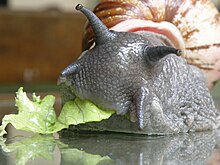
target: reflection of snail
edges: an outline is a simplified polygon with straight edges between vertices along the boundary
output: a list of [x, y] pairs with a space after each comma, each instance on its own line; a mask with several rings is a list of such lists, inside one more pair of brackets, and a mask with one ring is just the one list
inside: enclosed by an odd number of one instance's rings
[[[68, 148], [61, 148], [61, 153], [62, 165], [67, 164], [71, 164], [70, 159], [65, 160], [65, 158], [70, 158], [74, 153], [69, 149], [75, 147], [73, 148], [83, 149], [83, 151], [92, 154], [105, 156], [109, 156], [114, 162], [113, 164], [128, 165], [132, 164], [139, 165], [147, 164], [151, 165], [172, 164], [200, 165], [205, 164], [219, 165], [219, 161], [216, 160], [220, 155], [212, 155], [216, 152], [220, 150], [217, 145], [220, 144], [220, 130], [214, 131], [201, 132], [186, 134], [181, 134], [173, 136], [153, 136], [149, 137], [143, 136], [135, 136], [127, 134], [106, 134], [108, 135], [100, 134], [80, 134], [75, 134], [68, 129], [60, 132], [60, 141], [66, 144], [68, 144]], [[70, 151], [68, 153], [67, 149]], [[65, 150], [67, 152], [62, 152]], [[69, 154], [69, 157], [66, 156]]]
[[[117, 31], [151, 31], [159, 33], [168, 38], [173, 44], [177, 48], [185, 49], [184, 57], [186, 58], [189, 64], [195, 65], [202, 69], [206, 74], [208, 81], [209, 88], [211, 88], [216, 81], [220, 78], [220, 16], [214, 5], [208, 0], [199, 0], [195, 1], [189, 0], [160, 0], [158, 1], [152, 0], [101, 0], [100, 4], [98, 4], [94, 10], [95, 13], [108, 27]], [[93, 41], [91, 32], [92, 32], [91, 28], [87, 26], [84, 36], [83, 50], [89, 48]]]

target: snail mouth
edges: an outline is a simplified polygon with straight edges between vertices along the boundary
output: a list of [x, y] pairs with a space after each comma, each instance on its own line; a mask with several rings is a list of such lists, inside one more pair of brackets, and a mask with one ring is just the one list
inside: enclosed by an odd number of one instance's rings
[[185, 46], [184, 41], [181, 34], [177, 28], [171, 23], [167, 22], [156, 22], [145, 20], [134, 19], [130, 19], [119, 23], [111, 28], [111, 30], [117, 31], [132, 32], [144, 31], [153, 32], [160, 34], [166, 37], [171, 41], [174, 46], [175, 47], [179, 49], [184, 51], [185, 50]]

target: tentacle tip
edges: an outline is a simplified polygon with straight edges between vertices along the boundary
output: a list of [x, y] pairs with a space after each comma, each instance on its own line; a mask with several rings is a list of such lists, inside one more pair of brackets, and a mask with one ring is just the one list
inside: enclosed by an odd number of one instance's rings
[[76, 10], [80, 10], [84, 7], [83, 6], [82, 4], [78, 4], [75, 8]]
[[66, 76], [61, 73], [58, 79], [57, 84], [57, 85], [61, 85], [61, 84], [66, 82], [67, 78], [65, 77]]
[[179, 56], [181, 56], [183, 52], [181, 50], [177, 49], [176, 51], [176, 55]]
[[138, 127], [139, 131], [142, 131], [144, 128], [144, 123], [143, 119], [141, 120], [139, 119], [138, 123]]
[[64, 77], [65, 75], [66, 77], [66, 72], [64, 71], [63, 70], [60, 74], [60, 76]]
[[138, 128], [139, 131], [141, 131], [145, 128], [144, 127], [143, 125], [139, 123]]

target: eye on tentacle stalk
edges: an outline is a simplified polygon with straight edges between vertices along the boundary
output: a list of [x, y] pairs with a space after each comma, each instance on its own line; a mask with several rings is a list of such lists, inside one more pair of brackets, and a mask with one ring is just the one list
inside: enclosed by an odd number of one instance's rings
[[172, 47], [164, 46], [147, 46], [144, 48], [144, 52], [143, 52], [147, 62], [150, 62], [148, 63], [152, 64], [158, 61], [162, 58], [169, 54], [176, 54], [177, 56], [181, 56], [182, 51], [178, 49]]
[[90, 24], [92, 27], [94, 33], [95, 39], [95, 43], [98, 44], [104, 44], [106, 41], [111, 40], [115, 37], [115, 34], [109, 31], [109, 30], [95, 14], [91, 11], [83, 6], [84, 5], [78, 4], [75, 8], [80, 11], [86, 16], [90, 23]]

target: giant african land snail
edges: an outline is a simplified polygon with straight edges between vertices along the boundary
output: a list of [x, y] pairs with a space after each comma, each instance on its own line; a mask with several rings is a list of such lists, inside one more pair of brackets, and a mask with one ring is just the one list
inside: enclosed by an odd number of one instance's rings
[[147, 134], [162, 134], [215, 129], [220, 126], [220, 114], [215, 107], [205, 82], [204, 76], [200, 70], [194, 66], [188, 65], [184, 59], [175, 55], [179, 55], [180, 51], [172, 46], [177, 46], [166, 37], [150, 32], [121, 32], [111, 31], [90, 11], [81, 5], [79, 5], [75, 8], [85, 14], [89, 20], [95, 35], [95, 45], [90, 49], [85, 50], [79, 59], [64, 69], [61, 73], [58, 83], [61, 86], [62, 98], [64, 102], [75, 98], [85, 99], [89, 100], [98, 106], [106, 110], [113, 110], [118, 114], [109, 119], [91, 126], [88, 128], [99, 128], [106, 130]]

